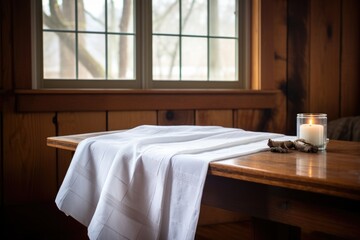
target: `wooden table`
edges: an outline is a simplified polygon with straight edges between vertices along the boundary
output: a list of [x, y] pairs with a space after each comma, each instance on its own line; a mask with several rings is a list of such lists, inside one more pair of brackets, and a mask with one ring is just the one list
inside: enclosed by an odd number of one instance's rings
[[[209, 205], [233, 211], [237, 211], [249, 214], [255, 217], [300, 227], [303, 232], [310, 232], [317, 231], [350, 239], [360, 239], [360, 142], [335, 141], [331, 140], [328, 145], [326, 151], [313, 154], [294, 151], [286, 154], [263, 152], [226, 160], [219, 161], [210, 163], [208, 176], [206, 182], [202, 202]], [[80, 141], [88, 137], [104, 134], [115, 133], [111, 132], [104, 132], [53, 137], [47, 138], [47, 145], [56, 148], [74, 151]]]

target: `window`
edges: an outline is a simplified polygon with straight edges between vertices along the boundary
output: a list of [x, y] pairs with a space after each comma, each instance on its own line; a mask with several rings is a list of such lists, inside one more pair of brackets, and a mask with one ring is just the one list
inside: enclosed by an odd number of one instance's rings
[[85, 0], [42, 0], [42, 4], [35, 5], [39, 1], [34, 1], [34, 48], [35, 72], [34, 70], [35, 87], [40, 88], [177, 88], [245, 88], [247, 76], [246, 64], [248, 55], [247, 13], [248, 0]]

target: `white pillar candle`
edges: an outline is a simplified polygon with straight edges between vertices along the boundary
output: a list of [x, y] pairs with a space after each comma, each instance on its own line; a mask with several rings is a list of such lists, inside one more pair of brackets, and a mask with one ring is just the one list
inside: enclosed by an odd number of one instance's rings
[[314, 124], [310, 124], [312, 123], [308, 124], [304, 124], [300, 125], [300, 138], [316, 146], [320, 146], [324, 144], [324, 128], [322, 125]]

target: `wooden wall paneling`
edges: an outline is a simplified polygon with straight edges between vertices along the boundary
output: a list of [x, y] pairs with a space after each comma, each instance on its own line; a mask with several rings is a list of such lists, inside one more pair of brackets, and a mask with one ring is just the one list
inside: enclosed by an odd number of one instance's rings
[[260, 37], [261, 35], [260, 49], [261, 47], [260, 63], [261, 89], [274, 89], [274, 67], [273, 69], [274, 61], [274, 54], [275, 56], [274, 47], [274, 20], [273, 22], [274, 14], [274, 4], [272, 0], [261, 0], [261, 30]]
[[[57, 114], [57, 120], [56, 122], [58, 130], [58, 135], [64, 135], [86, 133], [91, 132], [106, 131], [106, 112], [62, 112]], [[72, 153], [69, 151], [61, 150], [57, 150], [57, 163], [58, 183], [59, 187], [66, 173], [72, 158]]]
[[106, 131], [106, 111], [102, 112], [63, 112], [57, 113], [57, 119], [58, 131], [59, 135], [77, 134], [84, 133], [100, 131]]
[[196, 110], [195, 113], [195, 124], [198, 125], [216, 125], [226, 127], [232, 127], [234, 126], [233, 121], [233, 110]]
[[141, 125], [147, 124], [152, 125], [156, 125], [157, 123], [157, 115], [156, 111], [112, 111], [108, 112], [108, 130], [128, 129], [131, 128]]
[[195, 123], [195, 111], [193, 110], [167, 110], [165, 111], [161, 110], [159, 111], [158, 112], [158, 125], [194, 125]]
[[287, 106], [286, 101], [287, 71], [287, 0], [261, 0], [261, 22], [262, 26], [261, 31], [261, 77], [261, 89], [266, 90], [280, 89], [282, 94], [279, 94], [276, 108], [273, 110], [269, 124], [269, 131], [286, 133], [286, 110]]
[[[0, 0], [0, 47], [0, 70], [1, 68], [0, 75], [0, 89], [4, 88], [3, 87], [3, 83], [2, 68], [3, 70], [2, 63], [2, 53], [3, 43], [2, 45], [3, 39], [2, 40], [3, 31], [3, 27], [2, 29], [3, 21], [2, 17], [3, 13], [2, 11], [3, 7], [3, 2], [4, 1]], [[0, 149], [0, 180], [1, 178], [0, 187], [0, 206], [2, 209], [3, 203], [3, 180], [2, 182], [3, 176], [3, 160], [2, 155], [3, 157], [2, 148], [2, 147]], [[1, 91], [0, 93], [0, 126], [2, 126], [2, 99], [3, 97]], [[1, 147], [2, 145], [2, 127], [0, 127], [0, 145]]]
[[274, 20], [274, 62], [274, 89], [277, 89], [281, 90], [281, 93], [277, 99], [277, 107], [273, 110], [271, 122], [269, 124], [268, 131], [275, 132], [283, 133], [287, 133], [287, 128], [286, 124], [287, 114], [286, 115], [287, 107], [286, 91], [287, 81], [287, 0], [278, 0], [274, 3], [274, 13], [275, 11]]
[[235, 127], [250, 131], [267, 131], [268, 119], [263, 112], [267, 110], [247, 109], [240, 109], [235, 112]]
[[12, 66], [13, 62], [12, 53], [12, 36], [11, 11], [11, 1], [1, 0], [0, 13], [0, 50], [1, 48], [0, 55], [0, 68], [1, 66], [0, 77], [1, 81], [0, 86], [3, 90], [12, 88]]
[[360, 39], [360, 1], [356, 0], [342, 0], [342, 21], [341, 58], [341, 97], [340, 101], [341, 107], [341, 111], [340, 116], [342, 117], [360, 115], [360, 109], [359, 105], [360, 101], [360, 45], [359, 47]]
[[52, 123], [53, 113], [39, 113], [17, 114], [9, 111], [7, 106], [3, 116], [3, 153], [4, 161], [3, 165], [4, 175], [4, 205], [36, 202], [53, 201], [56, 191], [56, 160], [55, 150], [46, 146], [46, 137], [55, 135], [55, 129]]
[[13, 5], [12, 9], [13, 11], [12, 18], [13, 44], [14, 70], [14, 80], [13, 87], [21, 89], [32, 89], [32, 80], [31, 47], [31, 6], [31, 1], [25, 0], [15, 0], [11, 1]]
[[311, 1], [311, 23], [310, 32], [311, 36], [310, 51], [310, 68], [309, 105], [309, 112], [320, 112], [328, 114], [328, 120], [336, 119], [340, 116], [339, 111], [340, 107], [339, 103], [340, 91], [340, 26], [341, 0], [319, 0], [315, 1]]
[[279, 91], [275, 90], [266, 90], [258, 91], [241, 89], [213, 90], [209, 89], [197, 90], [186, 89], [182, 90], [171, 89], [165, 90], [146, 89], [136, 90], [132, 89], [100, 90], [96, 89], [80, 90], [62, 90], [58, 89], [24, 90], [15, 90], [17, 103], [16, 108], [18, 112], [50, 112], [54, 111], [59, 112], [106, 111], [143, 111], [164, 110], [192, 110], [196, 109], [209, 110], [217, 109], [222, 110], [246, 108], [273, 108], [275, 105], [274, 101], [277, 97]]
[[288, 0], [288, 44], [287, 57], [288, 61], [287, 78], [287, 86], [285, 86], [287, 94], [287, 133], [295, 135], [296, 133], [296, 113], [309, 112], [309, 102], [308, 98], [309, 84], [309, 69], [310, 65], [309, 61], [310, 51], [310, 37], [309, 33], [310, 29], [310, 0]]
[[0, 75], [0, 89], [4, 88], [3, 87], [3, 79], [2, 72], [3, 66], [2, 68], [3, 56], [2, 50], [3, 48], [3, 17], [2, 19], [3, 13], [3, 2], [4, 1], [0, 0], [0, 70], [1, 68]]
[[[3, 151], [3, 130], [4, 129], [0, 128], [0, 165], [0, 201], [0, 205], [1, 209], [2, 209], [4, 201], [4, 180], [3, 182], [4, 176], [4, 172], [3, 168], [4, 164], [3, 158], [4, 154]], [[3, 126], [3, 114], [1, 110], [0, 115], [0, 126]]]

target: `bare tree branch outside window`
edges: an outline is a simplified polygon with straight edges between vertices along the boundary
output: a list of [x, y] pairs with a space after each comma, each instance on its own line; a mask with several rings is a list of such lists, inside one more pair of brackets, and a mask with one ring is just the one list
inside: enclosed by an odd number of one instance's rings
[[[69, 22], [79, 21], [76, 23], [83, 28], [81, 29], [86, 29], [86, 15], [90, 15], [90, 13], [85, 11], [83, 0], [77, 0], [77, 19], [75, 19], [75, 1], [62, 1], [60, 6], [58, 0], [48, 0], [50, 14], [43, 13], [43, 22], [50, 30], [54, 29], [57, 30], [61, 29], [61, 31], [54, 31], [62, 43], [60, 46], [60, 76], [64, 75], [69, 75], [69, 72], [65, 74], [64, 71], [72, 71], [73, 70], [65, 68], [71, 64], [76, 64], [72, 56], [77, 55], [79, 63], [95, 78], [100, 78], [104, 75], [105, 69], [98, 61], [95, 56], [92, 55], [84, 45], [84, 40], [81, 35], [77, 35], [77, 46], [74, 48], [74, 40], [75, 28], [73, 31], [69, 26]], [[126, 73], [128, 64], [127, 62], [128, 46], [127, 41], [127, 36], [119, 36], [119, 65], [118, 63], [119, 70], [119, 78], [124, 78]], [[132, 9], [131, 8], [131, 0], [124, 0], [122, 12], [119, 24], [119, 32], [127, 32]], [[97, 20], [92, 16], [90, 16], [92, 19]], [[67, 32], [70, 28], [72, 30]]]
[[[119, 41], [119, 78], [124, 78], [126, 73], [127, 67], [127, 52], [128, 46], [127, 41], [127, 37], [120, 36]], [[119, 26], [120, 32], [127, 32], [129, 24], [131, 8], [131, 1], [129, 0], [124, 0], [123, 3], [124, 4], [122, 13], [122, 17], [121, 17]]]
[[[44, 79], [107, 79], [112, 80], [135, 79], [135, 50], [136, 46], [134, 24], [134, 0], [42, 0], [43, 5], [43, 25]], [[152, 15], [152, 47], [152, 65], [153, 81], [163, 80], [168, 81], [237, 81], [237, 69], [238, 45], [236, 8], [238, 4], [237, 0], [152, 0], [152, 11], [147, 12]]]

